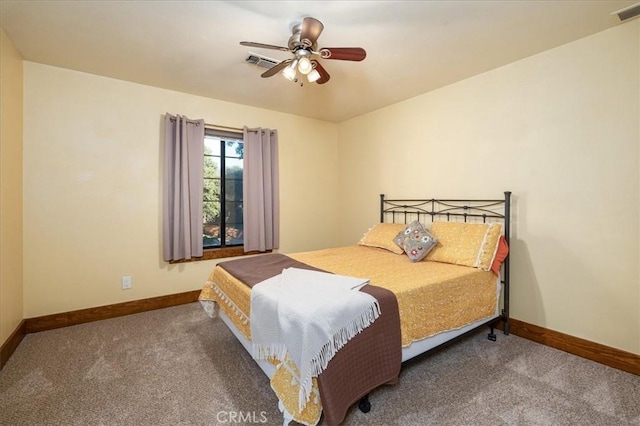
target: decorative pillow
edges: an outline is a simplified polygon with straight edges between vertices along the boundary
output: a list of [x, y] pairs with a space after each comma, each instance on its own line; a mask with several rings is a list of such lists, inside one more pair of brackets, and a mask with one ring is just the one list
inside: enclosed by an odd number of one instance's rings
[[380, 223], [369, 229], [358, 243], [360, 245], [381, 248], [392, 252], [396, 254], [402, 254], [404, 250], [396, 245], [393, 238], [407, 226], [403, 224], [388, 223]]
[[427, 231], [426, 231], [419, 221], [415, 221], [410, 224], [394, 238], [394, 242], [400, 247], [402, 248], [412, 262], [416, 262], [420, 261], [434, 248], [438, 241]]
[[472, 223], [450, 222], [434, 222], [431, 226], [431, 233], [439, 241], [435, 248], [428, 254], [427, 260], [479, 268], [486, 271], [490, 270], [497, 251], [498, 243], [502, 228], [500, 223]]
[[498, 247], [494, 259], [492, 263], [491, 270], [496, 274], [494, 275], [499, 276], [500, 269], [502, 264], [506, 258], [509, 252], [509, 248], [505, 238], [502, 234], [499, 239]]

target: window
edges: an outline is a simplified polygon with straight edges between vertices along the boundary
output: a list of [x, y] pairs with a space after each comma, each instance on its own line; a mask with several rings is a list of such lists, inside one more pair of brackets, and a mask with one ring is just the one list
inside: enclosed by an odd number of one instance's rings
[[226, 132], [206, 128], [204, 142], [204, 180], [203, 203], [203, 249], [220, 249], [228, 247], [243, 246], [243, 135], [239, 133]]

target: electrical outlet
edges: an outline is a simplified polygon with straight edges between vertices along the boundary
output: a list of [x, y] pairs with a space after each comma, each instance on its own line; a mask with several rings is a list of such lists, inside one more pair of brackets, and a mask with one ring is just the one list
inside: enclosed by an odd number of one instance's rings
[[130, 276], [123, 276], [121, 281], [123, 290], [130, 289], [132, 288], [132, 277]]

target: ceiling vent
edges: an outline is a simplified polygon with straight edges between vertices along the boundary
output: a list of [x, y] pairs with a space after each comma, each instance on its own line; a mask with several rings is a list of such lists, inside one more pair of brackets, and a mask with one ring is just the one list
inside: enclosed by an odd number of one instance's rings
[[640, 14], [640, 3], [638, 3], [625, 8], [613, 13], [613, 14], [617, 14], [620, 20], [623, 21], [636, 17]]
[[274, 66], [279, 63], [279, 61], [250, 52], [245, 60], [246, 62], [262, 67], [270, 69]]

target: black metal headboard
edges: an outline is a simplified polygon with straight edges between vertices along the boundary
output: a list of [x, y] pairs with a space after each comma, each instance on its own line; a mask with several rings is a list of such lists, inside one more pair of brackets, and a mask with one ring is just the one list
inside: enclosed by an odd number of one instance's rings
[[[498, 221], [503, 223], [504, 235], [508, 245], [510, 241], [510, 217], [511, 191], [504, 191], [504, 199], [390, 199], [386, 199], [384, 194], [380, 194], [380, 222], [407, 223], [417, 220], [423, 222], [427, 219], [432, 222], [438, 219], [449, 221], [491, 222]], [[509, 334], [509, 263], [510, 253], [503, 262], [504, 272], [502, 279], [504, 294], [504, 305], [502, 314], [504, 323], [504, 333]]]

